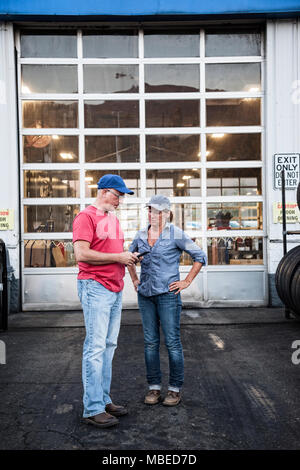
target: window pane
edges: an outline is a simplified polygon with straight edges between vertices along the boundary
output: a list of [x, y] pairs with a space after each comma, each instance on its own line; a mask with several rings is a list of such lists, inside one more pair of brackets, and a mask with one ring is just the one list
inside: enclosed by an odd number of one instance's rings
[[46, 135], [27, 135], [23, 137], [23, 155], [24, 163], [73, 163], [78, 162], [78, 136]]
[[194, 34], [188, 33], [189, 34], [184, 34], [168, 32], [152, 32], [145, 32], [144, 41], [144, 55], [146, 58], [151, 57], [199, 57], [199, 48], [200, 40], [199, 33], [195, 32]]
[[85, 136], [85, 161], [88, 162], [98, 163], [111, 162], [139, 162], [139, 137], [134, 135], [135, 136]]
[[[110, 173], [117, 174], [122, 177], [125, 182], [126, 186], [134, 192], [133, 197], [140, 197], [140, 171], [136, 170], [112, 171], [88, 170], [85, 174], [85, 186], [86, 190], [85, 191], [86, 197], [97, 197], [97, 184], [100, 178], [106, 174]], [[130, 198], [130, 195], [126, 196], [126, 197]]]
[[207, 204], [207, 210], [208, 230], [243, 230], [250, 229], [257, 230], [262, 229], [262, 203], [250, 202], [243, 203], [235, 202], [231, 202], [229, 203], [211, 203]]
[[77, 78], [77, 66], [71, 65], [22, 65], [22, 94], [39, 93], [78, 93]]
[[171, 205], [171, 210], [173, 213], [173, 219], [172, 223], [179, 227], [187, 233], [190, 237], [194, 238], [196, 233], [202, 229], [201, 222], [202, 217], [201, 216], [201, 204], [197, 203], [191, 203], [193, 204], [187, 203], [181, 204], [176, 203]]
[[24, 240], [24, 267], [74, 267], [76, 266], [76, 262], [74, 254], [73, 244], [71, 240]]
[[78, 103], [73, 101], [22, 101], [23, 111], [23, 127], [28, 128], [78, 128]]
[[77, 57], [77, 35], [48, 34], [39, 33], [35, 34], [31, 33], [32, 34], [21, 34], [21, 57], [40, 58], [73, 58]]
[[155, 162], [168, 161], [173, 162], [200, 161], [200, 154], [199, 150], [200, 146], [200, 135], [146, 135], [146, 160], [149, 162]]
[[80, 193], [79, 174], [79, 170], [24, 170], [24, 198], [56, 198], [75, 197], [79, 197]]
[[218, 133], [214, 134], [207, 134], [207, 161], [228, 161], [261, 160], [261, 134], [225, 134]]
[[200, 74], [199, 65], [173, 64], [158, 64], [152, 65], [145, 65], [145, 92], [149, 93], [153, 92], [157, 93], [162, 92], [196, 92], [200, 90]]
[[205, 70], [206, 90], [208, 92], [225, 92], [234, 91], [257, 92], [261, 91], [261, 71], [259, 63], [244, 63], [242, 64], [206, 64]]
[[147, 181], [146, 194], [148, 198], [156, 194], [162, 194], [168, 197], [195, 196], [197, 197], [201, 196], [201, 170], [193, 169], [195, 170], [176, 170], [161, 169], [157, 170], [147, 170]]
[[137, 31], [111, 31], [107, 32], [101, 32], [83, 33], [83, 57], [92, 58], [125, 58], [130, 57], [134, 58], [138, 57], [138, 40]]
[[236, 56], [261, 56], [261, 37], [260, 33], [233, 32], [229, 34], [228, 33], [212, 32], [207, 32], [205, 36], [205, 42], [206, 56], [209, 57]]
[[132, 127], [134, 128], [139, 127], [139, 101], [119, 101], [111, 100], [109, 101], [86, 101], [84, 107], [85, 123], [85, 127], [90, 128], [128, 128]]
[[72, 232], [73, 221], [75, 217], [79, 212], [79, 205], [24, 205], [24, 230], [26, 233], [37, 232]]
[[221, 238], [208, 238], [207, 242], [208, 246], [208, 264], [215, 265], [243, 265], [247, 264], [254, 265], [263, 265], [263, 239], [260, 237], [223, 237]]
[[211, 99], [206, 101], [207, 126], [235, 126], [260, 125], [261, 121], [260, 114], [260, 108], [261, 100], [258, 98], [242, 98], [240, 99]]
[[132, 241], [135, 236], [137, 231], [141, 229], [141, 206], [137, 204], [124, 204], [120, 206], [116, 211], [116, 215], [120, 222], [121, 227], [124, 233], [124, 238]]
[[199, 127], [199, 109], [200, 105], [198, 100], [157, 100], [153, 101], [146, 101], [146, 127]]
[[[261, 168], [238, 168], [236, 169], [207, 169], [207, 196], [223, 196], [246, 195], [261, 195]], [[245, 186], [244, 178], [251, 178], [249, 186]]]
[[139, 89], [139, 78], [138, 65], [83, 65], [84, 77], [84, 93], [138, 93]]

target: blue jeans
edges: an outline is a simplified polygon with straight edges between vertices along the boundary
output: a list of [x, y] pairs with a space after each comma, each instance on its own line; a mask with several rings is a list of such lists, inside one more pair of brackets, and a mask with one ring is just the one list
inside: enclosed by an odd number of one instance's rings
[[84, 408], [83, 417], [94, 416], [105, 411], [105, 406], [112, 402], [110, 395], [110, 391], [112, 368], [112, 361], [117, 344], [117, 340], [120, 328], [122, 301], [122, 291], [117, 293], [111, 291], [107, 289], [100, 283], [92, 279], [86, 280], [78, 280], [78, 293], [83, 309], [86, 335], [83, 347], [82, 374], [83, 386], [84, 390], [83, 401]]
[[144, 334], [144, 345], [145, 359], [147, 374], [147, 379], [149, 386], [161, 384], [160, 356], [159, 352], [160, 344], [160, 325], [161, 323], [169, 358], [169, 367], [170, 371], [169, 380], [169, 388], [175, 387], [179, 389], [182, 386], [184, 377], [184, 360], [182, 346], [180, 338], [180, 317], [182, 305], [180, 294], [175, 294], [171, 292], [148, 297], [144, 296], [138, 292], [138, 301], [142, 319]]

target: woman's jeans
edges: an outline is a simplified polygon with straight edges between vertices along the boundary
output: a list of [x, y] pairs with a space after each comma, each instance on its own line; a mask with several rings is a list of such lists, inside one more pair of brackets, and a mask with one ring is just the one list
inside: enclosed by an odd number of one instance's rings
[[160, 354], [159, 356], [160, 338], [160, 324], [161, 324], [169, 357], [169, 366], [170, 370], [169, 383], [169, 389], [172, 388], [178, 389], [182, 386], [184, 377], [184, 360], [182, 346], [180, 339], [180, 317], [182, 305], [180, 294], [175, 295], [173, 291], [163, 294], [147, 297], [144, 296], [138, 292], [138, 301], [142, 319], [144, 334], [144, 344], [145, 360], [147, 372], [147, 380], [149, 385], [161, 385]]
[[107, 289], [100, 283], [91, 279], [86, 280], [78, 280], [78, 293], [83, 309], [86, 333], [83, 349], [82, 372], [83, 387], [84, 389], [83, 402], [84, 408], [83, 417], [94, 416], [105, 411], [105, 406], [112, 402], [110, 395], [110, 391], [112, 367], [112, 361], [116, 347], [120, 326], [122, 302], [122, 291], [117, 293], [111, 291]]

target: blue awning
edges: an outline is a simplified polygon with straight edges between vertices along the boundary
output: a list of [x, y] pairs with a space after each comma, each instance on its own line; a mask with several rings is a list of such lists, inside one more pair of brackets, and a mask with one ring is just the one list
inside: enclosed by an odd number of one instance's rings
[[277, 16], [296, 15], [300, 14], [300, 0], [216, 0], [212, 1], [202, 0], [79, 0], [0, 0], [0, 18], [10, 18], [40, 16], [50, 16], [61, 17], [65, 16], [78, 17], [82, 16], [86, 17], [103, 16], [168, 16], [188, 15], [207, 16], [218, 16], [273, 15]]

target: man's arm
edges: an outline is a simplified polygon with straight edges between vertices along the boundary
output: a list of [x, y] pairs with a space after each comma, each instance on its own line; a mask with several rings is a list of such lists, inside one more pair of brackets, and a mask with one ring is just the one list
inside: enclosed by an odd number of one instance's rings
[[130, 252], [114, 253], [109, 253], [99, 252], [95, 250], [90, 249], [90, 242], [81, 240], [77, 240], [79, 241], [74, 242], [74, 251], [76, 262], [84, 262], [93, 265], [102, 265], [114, 263], [119, 263], [124, 264], [129, 266], [134, 265], [134, 263], [138, 261], [136, 255]]

